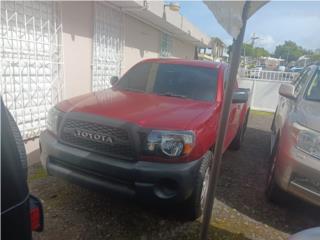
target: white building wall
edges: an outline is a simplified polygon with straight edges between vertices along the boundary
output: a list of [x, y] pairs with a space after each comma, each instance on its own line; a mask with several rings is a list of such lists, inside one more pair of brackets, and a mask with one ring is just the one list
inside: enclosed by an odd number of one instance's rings
[[[59, 6], [61, 11], [63, 31], [64, 57], [64, 99], [87, 93], [92, 90], [92, 55], [94, 27], [94, 2], [74, 2], [59, 2]], [[121, 75], [138, 62], [144, 59], [151, 58], [158, 58], [160, 51], [160, 41], [162, 32], [158, 29], [129, 15], [124, 14], [124, 42], [123, 55], [121, 67]], [[193, 59], [195, 46], [191, 43], [186, 42], [173, 37], [172, 57], [188, 59]], [[151, 4], [153, 7], [162, 8], [162, 4]]]
[[173, 44], [172, 53], [173, 57], [181, 58], [186, 59], [194, 59], [195, 47], [193, 44], [181, 41], [181, 40], [174, 38], [173, 40]]
[[91, 68], [92, 52], [93, 22], [93, 2], [59, 2], [61, 10], [63, 30], [64, 56], [64, 75], [65, 85], [64, 99], [66, 99], [92, 91], [91, 90]]
[[160, 45], [160, 31], [126, 14], [125, 19], [125, 44], [123, 57], [122, 74], [124, 73], [135, 64], [143, 59], [151, 58], [155, 58], [159, 57]]
[[[125, 43], [123, 60], [122, 73], [123, 74], [135, 64], [140, 61], [144, 59], [151, 58], [158, 58], [160, 55], [160, 42], [162, 33], [163, 32], [139, 20], [128, 15], [125, 15]], [[194, 59], [195, 45], [185, 42], [174, 37], [172, 37], [172, 50], [171, 57], [177, 58], [190, 59]]]
[[[91, 91], [91, 70], [92, 48], [93, 20], [93, 6], [92, 2], [59, 2], [58, 6], [61, 12], [61, 21], [63, 28], [62, 36], [63, 48], [63, 61], [64, 79], [61, 79], [64, 83], [62, 98], [67, 99], [79, 95], [84, 94]], [[27, 141], [25, 145], [28, 156], [28, 164], [33, 164], [39, 161], [39, 139], [35, 138]]]

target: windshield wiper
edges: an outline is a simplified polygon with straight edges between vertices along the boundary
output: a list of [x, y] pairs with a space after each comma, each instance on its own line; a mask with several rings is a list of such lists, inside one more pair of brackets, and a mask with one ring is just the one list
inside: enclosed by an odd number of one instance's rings
[[169, 92], [165, 92], [163, 93], [158, 93], [158, 95], [163, 96], [177, 97], [182, 98], [187, 98], [187, 96], [183, 95], [176, 94]]

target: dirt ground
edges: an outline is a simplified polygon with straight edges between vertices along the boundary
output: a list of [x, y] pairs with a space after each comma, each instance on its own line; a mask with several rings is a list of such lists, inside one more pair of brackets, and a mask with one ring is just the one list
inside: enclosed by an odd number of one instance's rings
[[[42, 199], [45, 212], [45, 232], [34, 234], [35, 239], [51, 240], [90, 239], [138, 239], [142, 240], [155, 239], [198, 239], [201, 224], [200, 220], [192, 222], [186, 222], [181, 219], [175, 209], [142, 204], [132, 199], [120, 199], [106, 194], [96, 193], [46, 175], [39, 163], [30, 166], [29, 181], [31, 192]], [[213, 218], [210, 231], [210, 239], [221, 240], [278, 239], [276, 240], [286, 239], [291, 234], [306, 228], [320, 225], [320, 209], [293, 198], [289, 205], [283, 206], [274, 205], [266, 201], [264, 193], [269, 145], [269, 131], [272, 115], [260, 112], [252, 112], [250, 118], [244, 145], [240, 151], [227, 151], [224, 156], [216, 201], [214, 207]]]

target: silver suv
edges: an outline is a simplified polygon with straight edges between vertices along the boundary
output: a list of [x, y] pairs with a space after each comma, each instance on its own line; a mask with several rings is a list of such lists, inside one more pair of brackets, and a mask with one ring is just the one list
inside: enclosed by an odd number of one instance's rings
[[279, 90], [280, 98], [271, 128], [272, 132], [271, 143], [270, 167], [267, 184], [266, 194], [269, 200], [284, 203], [287, 199], [287, 193], [290, 193], [313, 204], [320, 206], [320, 65], [313, 65], [306, 68], [295, 81], [290, 84], [282, 84]]

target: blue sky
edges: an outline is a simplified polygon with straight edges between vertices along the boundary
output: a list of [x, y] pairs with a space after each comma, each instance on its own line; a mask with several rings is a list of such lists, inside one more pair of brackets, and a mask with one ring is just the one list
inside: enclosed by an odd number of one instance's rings
[[[294, 41], [299, 45], [307, 49], [315, 49], [320, 48], [320, 1], [314, 1], [310, 2], [304, 1], [271, 1], [250, 18], [248, 22], [245, 37], [245, 42], [250, 42], [250, 38], [254, 32], [260, 39], [256, 41], [256, 46], [261, 46], [272, 52], [278, 44], [282, 44], [286, 40], [290, 40]], [[231, 37], [224, 30], [217, 22], [213, 15], [202, 1], [179, 1], [181, 9], [180, 8], [180, 13], [184, 16], [202, 31], [210, 36], [218, 37], [229, 45], [232, 41]]]

